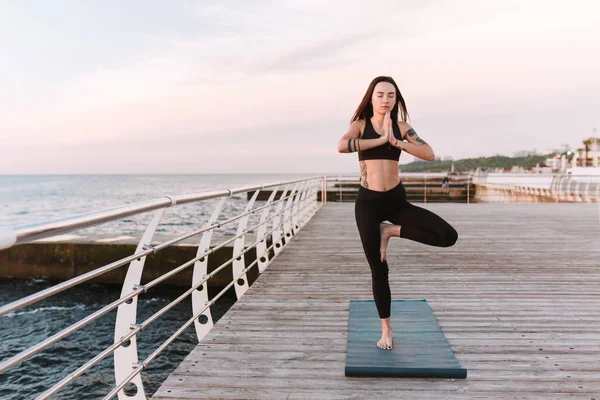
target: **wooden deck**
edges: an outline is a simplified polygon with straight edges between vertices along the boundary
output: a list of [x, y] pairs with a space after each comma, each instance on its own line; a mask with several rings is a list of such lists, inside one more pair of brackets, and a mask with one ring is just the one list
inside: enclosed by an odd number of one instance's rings
[[398, 238], [391, 238], [388, 251], [392, 298], [426, 298], [458, 359], [468, 371], [467, 380], [394, 378], [348, 378], [344, 375], [349, 299], [372, 299], [370, 271], [360, 244], [352, 203], [329, 203], [318, 212], [268, 268], [154, 394], [153, 399], [445, 399], [600, 399], [600, 227], [597, 204], [418, 204], [439, 214], [457, 229], [460, 238], [452, 248], [437, 248]]

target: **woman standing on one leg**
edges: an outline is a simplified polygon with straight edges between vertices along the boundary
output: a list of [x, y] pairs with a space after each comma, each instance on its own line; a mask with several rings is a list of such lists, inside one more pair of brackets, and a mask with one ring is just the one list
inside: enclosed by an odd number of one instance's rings
[[[456, 230], [439, 216], [423, 208], [413, 205], [406, 200], [406, 192], [399, 178], [398, 169], [399, 156], [402, 150], [424, 160], [431, 160], [435, 158], [432, 148], [423, 140], [416, 133], [406, 121], [408, 115], [406, 105], [396, 84], [391, 77], [379, 76], [371, 82], [363, 99], [352, 119], [348, 132], [342, 136], [338, 144], [338, 152], [345, 153], [358, 152], [361, 174], [361, 181], [355, 205], [355, 217], [363, 248], [371, 270], [374, 300], [382, 323], [382, 337], [377, 343], [378, 348], [392, 349], [392, 331], [390, 318], [391, 296], [388, 278], [388, 266], [386, 258], [386, 248], [390, 237], [396, 236], [435, 246], [445, 247], [452, 246], [456, 241], [458, 236]], [[401, 121], [398, 121], [399, 108], [401, 112]], [[389, 220], [392, 224], [382, 223]]]

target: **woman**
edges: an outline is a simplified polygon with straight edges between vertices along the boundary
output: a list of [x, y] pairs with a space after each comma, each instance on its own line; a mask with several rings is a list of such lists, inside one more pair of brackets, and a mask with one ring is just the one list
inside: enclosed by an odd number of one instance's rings
[[[390, 77], [380, 76], [371, 82], [363, 99], [352, 118], [348, 132], [342, 136], [338, 144], [338, 152], [345, 153], [358, 152], [361, 174], [361, 180], [355, 204], [355, 217], [363, 248], [371, 270], [374, 300], [382, 325], [382, 335], [376, 346], [382, 349], [393, 349], [392, 330], [390, 318], [391, 296], [388, 278], [388, 266], [386, 258], [387, 243], [390, 237], [395, 236], [434, 246], [446, 247], [451, 246], [456, 242], [458, 236], [456, 230], [439, 216], [423, 208], [413, 205], [406, 200], [406, 192], [399, 178], [398, 160], [402, 150], [424, 160], [434, 160], [435, 156], [432, 149], [412, 128], [406, 121], [408, 115], [405, 102], [394, 80]], [[400, 108], [402, 120], [398, 121], [398, 109]], [[382, 221], [391, 221], [390, 225]]]

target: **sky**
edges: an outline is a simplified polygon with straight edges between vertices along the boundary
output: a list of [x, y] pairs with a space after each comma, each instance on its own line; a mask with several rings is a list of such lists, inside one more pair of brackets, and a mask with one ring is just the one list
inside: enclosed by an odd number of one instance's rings
[[[0, 174], [275, 173], [360, 173], [357, 153], [337, 153], [337, 146], [373, 77], [383, 75], [394, 77], [406, 102], [412, 127], [432, 147], [437, 157], [459, 158], [507, 154], [522, 150], [556, 149], [565, 143], [576, 149], [600, 122], [600, 1], [509, 0], [500, 2], [472, 0], [372, 1], [327, 0], [145, 1], [13, 1], [0, 2]], [[410, 154], [402, 153], [400, 164], [416, 160]]]

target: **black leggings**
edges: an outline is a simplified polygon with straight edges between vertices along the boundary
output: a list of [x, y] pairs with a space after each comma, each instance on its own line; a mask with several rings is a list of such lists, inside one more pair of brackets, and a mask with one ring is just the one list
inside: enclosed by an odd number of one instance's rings
[[375, 191], [367, 189], [360, 185], [355, 205], [355, 217], [364, 251], [370, 267], [372, 276], [372, 288], [375, 302], [380, 319], [390, 317], [391, 296], [388, 278], [388, 266], [387, 261], [381, 261], [380, 250], [380, 237], [379, 224], [383, 221], [388, 221], [395, 225], [401, 225], [400, 237], [429, 245], [441, 247], [448, 247], [454, 245], [458, 237], [456, 230], [442, 218], [428, 210], [409, 203], [406, 199], [406, 192], [401, 182], [397, 186], [387, 191]]

